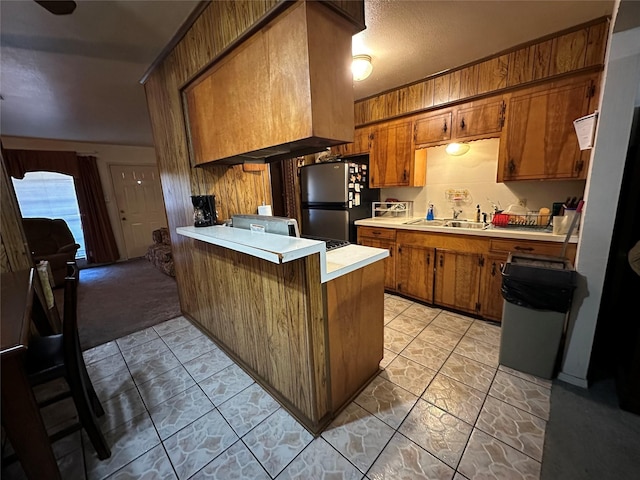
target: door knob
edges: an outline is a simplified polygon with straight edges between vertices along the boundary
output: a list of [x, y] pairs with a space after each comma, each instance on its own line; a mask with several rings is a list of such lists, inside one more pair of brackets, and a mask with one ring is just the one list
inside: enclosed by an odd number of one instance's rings
[[125, 221], [126, 219], [126, 217], [122, 217], [122, 220]]

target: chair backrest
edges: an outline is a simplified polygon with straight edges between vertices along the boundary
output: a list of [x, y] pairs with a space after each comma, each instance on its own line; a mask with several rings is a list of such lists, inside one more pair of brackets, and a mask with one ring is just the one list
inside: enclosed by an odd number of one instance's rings
[[76, 262], [67, 262], [67, 276], [65, 277], [64, 288], [63, 320], [62, 324], [64, 359], [67, 371], [71, 371], [80, 372], [83, 364], [82, 352], [80, 344], [78, 331], [77, 308], [78, 268]]
[[37, 255], [43, 255], [56, 253], [60, 247], [75, 243], [75, 240], [71, 231], [64, 219], [36, 218], [23, 218], [22, 221], [29, 248]]

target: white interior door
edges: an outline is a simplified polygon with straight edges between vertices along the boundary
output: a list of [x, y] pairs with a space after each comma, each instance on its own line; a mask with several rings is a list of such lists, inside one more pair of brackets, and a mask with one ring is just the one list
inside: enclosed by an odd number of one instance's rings
[[166, 216], [158, 172], [156, 167], [151, 165], [111, 165], [110, 167], [116, 201], [118, 209], [128, 258], [142, 257], [151, 243], [153, 230], [167, 225]]

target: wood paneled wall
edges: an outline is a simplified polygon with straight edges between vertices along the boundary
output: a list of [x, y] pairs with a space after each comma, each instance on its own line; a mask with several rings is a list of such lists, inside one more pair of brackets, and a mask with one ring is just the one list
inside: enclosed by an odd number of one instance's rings
[[2, 273], [13, 271], [17, 271], [30, 268], [33, 264], [31, 256], [22, 224], [20, 212], [12, 182], [5, 166], [4, 159], [0, 156], [0, 161], [2, 169], [1, 175], [0, 196], [0, 204], [2, 208], [0, 210], [0, 268]]
[[191, 195], [212, 194], [216, 196], [216, 205], [219, 219], [226, 219], [235, 214], [256, 213], [259, 205], [271, 203], [269, 170], [244, 172], [242, 166], [225, 166], [209, 165], [192, 169], [190, 163], [181, 93], [181, 89], [207, 67], [220, 54], [283, 2], [275, 0], [212, 1], [188, 30], [183, 38], [161, 63], [150, 73], [144, 84], [151, 121], [173, 250], [176, 268], [176, 276], [183, 312], [198, 311], [198, 286], [201, 268], [184, 239], [175, 234], [176, 227], [193, 224]]
[[462, 67], [355, 102], [355, 125], [360, 126], [419, 112], [436, 109], [448, 105], [496, 94], [500, 92], [531, 85], [566, 75], [603, 69], [606, 44], [610, 20], [604, 17], [511, 49]]

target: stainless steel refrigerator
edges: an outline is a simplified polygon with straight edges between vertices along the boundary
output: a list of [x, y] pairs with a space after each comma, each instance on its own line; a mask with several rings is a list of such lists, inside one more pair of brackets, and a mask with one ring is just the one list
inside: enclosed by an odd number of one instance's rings
[[301, 232], [302, 236], [310, 236], [349, 241], [354, 244], [357, 240], [355, 220], [372, 217], [372, 202], [379, 202], [379, 189], [370, 189], [368, 185], [369, 180], [368, 155], [335, 162], [319, 163], [303, 166], [300, 173], [301, 189], [302, 223]]

